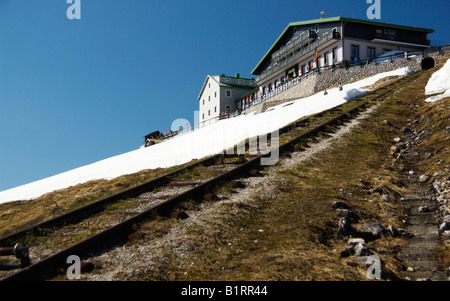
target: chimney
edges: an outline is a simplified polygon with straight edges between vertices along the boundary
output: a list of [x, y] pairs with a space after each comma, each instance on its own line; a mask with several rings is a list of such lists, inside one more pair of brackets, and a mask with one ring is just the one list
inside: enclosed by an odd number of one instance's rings
[[240, 76], [240, 74], [238, 73], [236, 73], [236, 78], [239, 78]]

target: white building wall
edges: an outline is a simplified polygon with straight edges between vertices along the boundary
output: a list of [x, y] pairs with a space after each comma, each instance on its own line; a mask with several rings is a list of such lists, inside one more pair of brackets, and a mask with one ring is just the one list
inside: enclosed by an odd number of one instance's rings
[[208, 77], [205, 86], [205, 88], [199, 100], [200, 104], [199, 106], [200, 112], [200, 122], [219, 116], [220, 112], [220, 85], [209, 76]]

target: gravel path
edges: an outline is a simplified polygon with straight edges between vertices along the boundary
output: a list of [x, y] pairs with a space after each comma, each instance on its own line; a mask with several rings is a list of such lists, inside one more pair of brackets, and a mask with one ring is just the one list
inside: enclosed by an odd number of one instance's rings
[[417, 141], [417, 133], [413, 130], [406, 132], [400, 143], [405, 146], [401, 156], [404, 167], [401, 173], [401, 177], [404, 182], [411, 193], [404, 196], [404, 206], [407, 217], [405, 230], [410, 237], [407, 241], [406, 245], [402, 251], [402, 257], [405, 259], [408, 266], [408, 277], [412, 280], [420, 281], [425, 280], [441, 281], [446, 279], [444, 273], [438, 270], [438, 261], [435, 257], [434, 252], [439, 243], [439, 235], [437, 219], [435, 213], [436, 201], [429, 189], [429, 185], [424, 180], [423, 175], [415, 169], [415, 163], [421, 160], [421, 153], [413, 147]]

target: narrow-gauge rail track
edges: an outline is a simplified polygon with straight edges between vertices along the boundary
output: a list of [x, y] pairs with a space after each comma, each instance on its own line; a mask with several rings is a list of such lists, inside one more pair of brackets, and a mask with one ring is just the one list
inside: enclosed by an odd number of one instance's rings
[[[6, 276], [1, 280], [43, 280], [49, 275], [51, 270], [65, 266], [67, 258], [72, 255], [77, 255], [82, 258], [95, 251], [121, 241], [126, 241], [129, 235], [134, 232], [135, 226], [155, 214], [169, 216], [179, 204], [188, 200], [200, 201], [209, 197], [214, 197], [215, 188], [221, 185], [242, 177], [250, 176], [265, 168], [261, 163], [262, 158], [269, 158], [275, 150], [280, 155], [301, 149], [311, 138], [321, 132], [327, 132], [331, 127], [336, 126], [354, 117], [369, 104], [381, 99], [394, 91], [397, 87], [414, 80], [421, 75], [420, 71], [398, 79], [392, 83], [351, 101], [351, 108], [343, 112], [337, 107], [297, 121], [286, 126], [279, 130], [279, 140], [286, 142], [264, 153], [252, 156], [246, 155], [218, 155], [210, 157], [136, 187], [122, 192], [21, 231], [0, 239], [0, 246], [8, 246], [16, 243], [31, 235], [38, 237], [44, 235], [48, 237], [62, 235], [74, 231], [74, 225], [89, 224], [91, 220], [95, 221], [104, 220], [101, 216], [108, 216], [108, 222], [98, 227], [94, 234], [86, 239], [82, 239], [70, 246], [41, 257], [34, 263]], [[186, 180], [181, 177], [186, 170], [193, 170], [201, 166], [208, 168], [208, 177], [200, 181]], [[127, 204], [126, 211], [117, 210], [116, 218], [111, 218], [111, 210], [105, 210], [105, 206], [122, 202]], [[35, 246], [31, 245], [30, 250]], [[233, 161], [229, 162], [230, 157]]]

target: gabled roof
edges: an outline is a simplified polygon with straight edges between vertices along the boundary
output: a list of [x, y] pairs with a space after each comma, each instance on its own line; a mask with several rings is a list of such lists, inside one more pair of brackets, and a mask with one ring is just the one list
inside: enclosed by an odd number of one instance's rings
[[324, 18], [305, 21], [297, 22], [292, 22], [288, 24], [288, 25], [277, 39], [262, 58], [258, 63], [254, 69], [252, 70], [251, 74], [255, 74], [256, 70], [271, 52], [277, 44], [285, 34], [290, 28], [296, 26], [309, 25], [323, 23], [338, 22], [336, 21], [357, 23], [361, 24], [374, 25], [391, 28], [409, 30], [420, 32], [432, 33], [436, 31], [433, 29], [415, 27], [399, 25], [374, 21], [356, 19], [352, 18], [342, 17], [333, 17], [331, 18]]
[[215, 82], [221, 87], [228, 87], [232, 88], [232, 87], [236, 88], [247, 89], [253, 89], [256, 87], [252, 86], [240, 85], [228, 84], [220, 82], [220, 77], [224, 77], [236, 79], [249, 80], [254, 81], [254, 79], [252, 78], [246, 78], [238, 77], [226, 76], [222, 74], [223, 75], [208, 75], [205, 80], [200, 93], [198, 97], [198, 100], [200, 100], [203, 93], [206, 87], [206, 85], [208, 81], [208, 79], [212, 79]]

